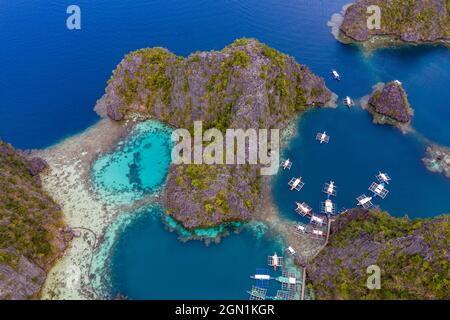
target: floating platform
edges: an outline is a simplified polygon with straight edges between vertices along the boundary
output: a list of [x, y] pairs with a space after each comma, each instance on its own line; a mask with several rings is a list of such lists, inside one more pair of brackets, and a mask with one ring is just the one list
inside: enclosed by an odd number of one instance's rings
[[292, 165], [292, 161], [289, 160], [291, 159], [287, 159], [283, 161], [282, 161], [281, 165], [284, 171], [285, 170], [287, 169], [290, 170]]
[[379, 172], [379, 173], [376, 177], [380, 183], [384, 183], [389, 184], [389, 182], [391, 179], [387, 173], [385, 173]]
[[327, 215], [334, 215], [336, 211], [336, 207], [334, 203], [329, 199], [328, 199], [324, 201], [326, 202], [322, 202], [321, 205], [321, 212]]
[[279, 257], [275, 252], [274, 255], [268, 257], [268, 265], [274, 268], [275, 271], [277, 268], [278, 267], [282, 267], [284, 263], [284, 259], [283, 257]]
[[275, 297], [273, 298], [276, 300], [297, 300], [296, 294], [294, 291], [282, 290], [277, 290], [277, 293]]
[[252, 286], [252, 290], [249, 292], [248, 292], [250, 295], [250, 300], [266, 300], [267, 290], [266, 288], [261, 288], [256, 286]]
[[268, 288], [270, 283], [271, 277], [268, 270], [264, 268], [257, 268], [256, 271], [255, 275], [251, 276], [251, 278], [255, 280], [255, 284], [257, 287], [264, 288]]
[[302, 181], [302, 177], [297, 178], [293, 177], [289, 182], [288, 184], [291, 188], [291, 191], [294, 190], [300, 191], [303, 188], [304, 184]]
[[368, 189], [374, 193], [374, 195], [378, 196], [383, 199], [386, 197], [389, 192], [385, 187], [384, 183], [376, 184], [378, 183], [373, 182]]
[[324, 133], [319, 132], [316, 136], [316, 140], [318, 140], [321, 144], [324, 143], [328, 143], [330, 138], [330, 136], [326, 134], [326, 131], [322, 132]]
[[302, 203], [296, 202], [297, 207], [295, 210], [296, 212], [302, 216], [307, 216], [305, 215], [311, 216], [313, 212], [311, 207], [306, 203], [304, 202]]
[[358, 203], [357, 204], [358, 206], [362, 206], [365, 209], [371, 208], [373, 205], [372, 201], [372, 197], [369, 197], [364, 194], [357, 198]]
[[336, 189], [337, 189], [335, 184], [334, 181], [330, 181], [330, 182], [324, 184], [323, 191], [326, 194], [330, 196], [336, 196]]
[[300, 279], [300, 275], [298, 272], [283, 270], [281, 276], [275, 278], [275, 280], [279, 282], [281, 285], [282, 290], [294, 290], [298, 287], [297, 286], [301, 284]]

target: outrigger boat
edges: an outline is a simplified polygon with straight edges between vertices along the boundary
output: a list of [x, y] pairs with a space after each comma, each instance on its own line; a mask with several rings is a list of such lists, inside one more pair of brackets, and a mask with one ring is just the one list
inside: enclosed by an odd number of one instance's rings
[[325, 237], [325, 233], [322, 230], [314, 229], [313, 228], [312, 233], [313, 235], [319, 238]]
[[286, 169], [290, 170], [292, 165], [292, 161], [291, 161], [288, 159], [287, 159], [282, 162], [282, 167], [285, 171]]
[[346, 96], [343, 100], [344, 105], [345, 105], [349, 108], [353, 106], [354, 104], [353, 100], [348, 96]]
[[279, 257], [276, 252], [275, 252], [273, 256], [269, 256], [268, 259], [268, 265], [273, 267], [276, 272], [277, 268], [278, 267], [282, 267], [283, 265], [283, 257]]
[[336, 196], [336, 186], [334, 182], [335, 181], [331, 181], [327, 183], [325, 183], [323, 190], [324, 193], [330, 196]]
[[384, 183], [376, 184], [378, 183], [373, 182], [368, 189], [369, 190], [373, 192], [375, 196], [378, 196], [383, 199], [386, 197], [389, 192], [385, 187]]
[[296, 234], [300, 235], [306, 233], [306, 226], [302, 225], [303, 224], [299, 224], [295, 226], [295, 230]]
[[379, 173], [376, 177], [380, 183], [384, 183], [389, 184], [389, 182], [391, 179], [387, 173], [385, 173], [379, 172]]
[[309, 205], [304, 202], [302, 203], [296, 202], [297, 207], [295, 210], [296, 212], [302, 216], [307, 216], [305, 215], [311, 216], [312, 214], [312, 209]]
[[312, 215], [311, 218], [311, 224], [314, 224], [318, 226], [322, 226], [325, 222], [324, 218], [322, 218], [318, 216], [314, 215]]
[[334, 79], [335, 80], [339, 81], [341, 80], [340, 77], [339, 73], [335, 70], [332, 70], [331, 73]]
[[322, 132], [324, 133], [317, 133], [316, 137], [316, 141], [317, 139], [321, 144], [324, 143], [328, 143], [330, 138], [326, 133], [326, 131]]
[[304, 184], [302, 181], [302, 177], [295, 178], [294, 176], [288, 183], [291, 188], [290, 191], [295, 190], [299, 191], [303, 188]]
[[335, 214], [335, 212], [336, 208], [334, 203], [329, 199], [328, 199], [324, 201], [326, 202], [322, 202], [321, 205], [321, 212], [327, 215]]
[[369, 197], [364, 194], [357, 198], [358, 203], [357, 204], [358, 206], [362, 206], [365, 209], [367, 209], [373, 206], [373, 205], [372, 201], [371, 203], [372, 197]]
[[292, 256], [296, 256], [296, 251], [290, 246], [286, 249]]

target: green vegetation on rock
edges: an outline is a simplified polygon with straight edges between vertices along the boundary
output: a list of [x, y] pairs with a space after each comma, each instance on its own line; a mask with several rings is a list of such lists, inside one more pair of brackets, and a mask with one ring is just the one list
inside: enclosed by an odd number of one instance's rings
[[[354, 209], [337, 219], [333, 226], [331, 238], [327, 246], [313, 261], [309, 270], [309, 276], [314, 288], [317, 298], [322, 299], [450, 299], [450, 214], [430, 219], [421, 219], [411, 220], [407, 218], [395, 218], [384, 212]], [[381, 290], [368, 290], [366, 283], [368, 275], [365, 270], [371, 265], [377, 265], [381, 270]]]

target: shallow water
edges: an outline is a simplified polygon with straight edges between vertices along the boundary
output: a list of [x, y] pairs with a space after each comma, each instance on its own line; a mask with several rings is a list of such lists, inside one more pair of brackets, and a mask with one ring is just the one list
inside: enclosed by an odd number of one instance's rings
[[169, 166], [172, 143], [170, 139], [171, 130], [167, 127], [156, 121], [147, 121], [138, 124], [134, 127], [130, 137], [123, 141], [114, 151], [99, 158], [94, 164], [92, 170], [93, 173], [92, 178], [96, 191], [110, 202], [114, 202], [120, 204], [129, 204], [142, 198], [146, 195], [157, 192], [165, 181]]

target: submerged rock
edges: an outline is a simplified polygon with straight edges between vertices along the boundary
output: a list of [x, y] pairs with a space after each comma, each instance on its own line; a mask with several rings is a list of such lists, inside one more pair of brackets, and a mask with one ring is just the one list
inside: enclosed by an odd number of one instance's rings
[[[385, 46], [400, 43], [418, 44], [419, 43], [443, 43], [448, 45], [450, 42], [450, 3], [446, 0], [395, 0], [391, 1], [385, 0], [357, 0], [355, 3], [347, 7], [345, 11], [343, 20], [340, 25], [338, 39], [346, 43], [352, 42], [365, 43], [371, 46]], [[368, 6], [378, 6], [381, 11], [381, 19], [379, 28], [368, 28], [368, 21], [373, 12], [368, 12]]]
[[413, 114], [413, 111], [407, 99], [407, 95], [400, 82], [396, 80], [384, 85], [384, 84], [375, 86], [373, 91], [369, 97], [363, 100], [362, 105], [373, 115], [375, 123], [384, 124], [388, 124], [399, 127], [403, 131], [408, 131]]
[[[250, 129], [282, 129], [300, 112], [316, 105], [324, 105], [332, 99], [332, 94], [326, 87], [323, 79], [316, 76], [305, 66], [299, 64], [291, 57], [266, 46], [254, 39], [240, 39], [220, 51], [192, 53], [188, 58], [179, 57], [162, 48], [142, 49], [128, 54], [121, 62], [113, 73], [97, 111], [100, 115], [102, 106], [111, 119], [118, 120], [137, 114], [157, 119], [175, 128], [185, 128], [192, 131], [194, 121], [202, 120], [204, 130], [214, 127], [223, 133], [229, 128]], [[258, 165], [187, 164], [177, 165], [172, 164], [167, 179], [164, 200], [168, 212], [186, 228], [209, 227], [238, 220], [248, 220], [252, 217], [260, 195], [260, 178]]]
[[429, 146], [426, 151], [426, 156], [422, 160], [425, 165], [430, 172], [435, 172], [445, 174], [446, 177], [450, 178], [450, 149], [446, 147], [434, 144]]
[[[406, 218], [395, 218], [386, 213], [361, 209], [353, 209], [344, 214], [340, 215], [332, 225], [331, 234], [328, 244], [318, 255], [308, 267], [308, 276], [318, 299], [450, 299], [450, 285], [449, 281], [450, 269], [450, 214], [430, 219], [422, 219], [410, 220]], [[378, 266], [381, 271], [381, 289], [370, 290], [367, 286], [367, 279], [373, 272], [367, 273], [368, 266]]]

